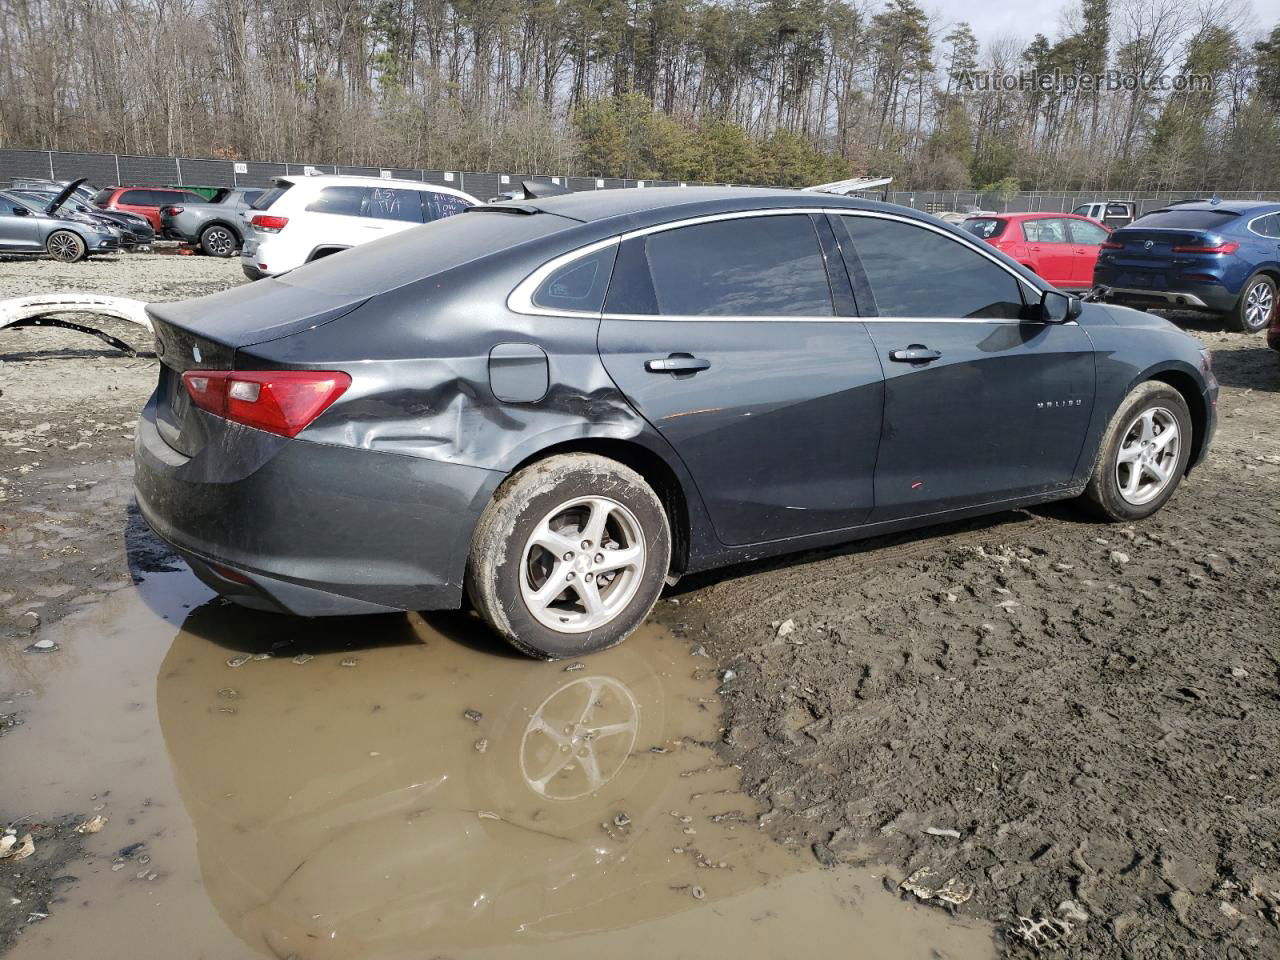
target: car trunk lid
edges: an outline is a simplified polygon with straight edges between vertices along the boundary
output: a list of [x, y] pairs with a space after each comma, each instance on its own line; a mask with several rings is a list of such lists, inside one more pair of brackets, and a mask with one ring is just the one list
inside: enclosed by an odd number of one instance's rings
[[368, 299], [368, 295], [336, 294], [290, 286], [276, 281], [265, 280], [211, 296], [173, 303], [152, 304], [147, 307], [156, 338], [156, 351], [160, 364], [159, 379], [155, 395], [157, 427], [166, 444], [185, 456], [197, 455], [208, 440], [205, 416], [197, 412], [183, 381], [183, 373], [193, 370], [235, 370], [237, 350], [317, 327], [352, 312]]

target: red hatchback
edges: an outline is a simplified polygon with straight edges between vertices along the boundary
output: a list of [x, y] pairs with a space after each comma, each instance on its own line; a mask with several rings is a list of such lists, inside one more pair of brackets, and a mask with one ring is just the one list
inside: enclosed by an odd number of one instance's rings
[[1112, 231], [1099, 223], [1083, 216], [1064, 213], [1019, 213], [970, 217], [961, 224], [963, 229], [983, 239], [1030, 269], [1056, 287], [1068, 289], [1090, 289], [1093, 285], [1094, 267], [1102, 245]]
[[203, 196], [190, 191], [166, 188], [112, 186], [101, 190], [95, 195], [94, 202], [99, 208], [137, 214], [147, 219], [158, 234], [162, 231], [160, 212], [161, 207], [176, 204], [194, 204], [207, 202]]

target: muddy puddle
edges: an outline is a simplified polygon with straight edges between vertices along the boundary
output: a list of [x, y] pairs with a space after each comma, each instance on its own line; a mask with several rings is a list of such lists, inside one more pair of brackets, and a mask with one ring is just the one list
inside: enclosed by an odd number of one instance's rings
[[42, 633], [60, 649], [35, 655], [16, 643], [0, 649], [0, 702], [16, 703], [24, 721], [0, 742], [0, 815], [104, 815], [109, 821], [71, 864], [45, 919], [25, 926], [11, 957], [409, 958], [692, 957], [730, 950], [736, 958], [815, 956], [922, 958], [992, 957], [991, 931], [903, 901], [884, 890], [874, 868], [817, 869], [812, 857], [773, 845], [756, 826], [760, 810], [736, 790], [737, 772], [721, 765], [708, 745], [720, 735], [717, 665], [654, 625], [622, 646], [572, 664], [544, 664], [514, 657], [461, 615], [303, 622], [223, 606], [184, 573], [154, 575]]

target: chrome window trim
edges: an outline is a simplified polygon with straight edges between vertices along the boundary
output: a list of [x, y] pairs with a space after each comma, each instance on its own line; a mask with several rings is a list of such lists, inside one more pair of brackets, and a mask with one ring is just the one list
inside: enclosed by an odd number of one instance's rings
[[623, 237], [619, 235], [583, 246], [556, 257], [539, 267], [517, 285], [508, 296], [506, 302], [508, 309], [516, 313], [534, 316], [601, 319], [602, 311], [553, 310], [533, 303], [533, 296], [551, 274], [576, 260], [593, 254], [612, 245], [620, 245]]
[[[540, 266], [516, 286], [506, 298], [507, 309], [522, 315], [590, 319], [703, 322], [827, 322], [848, 323], [901, 322], [1013, 324], [1049, 325], [1045, 321], [993, 318], [854, 317], [788, 315], [768, 316], [694, 316], [631, 314], [619, 314], [591, 311], [554, 310], [536, 305], [531, 298], [549, 275], [569, 263], [630, 239], [704, 223], [769, 216], [820, 214], [842, 216], [859, 216], [896, 221], [934, 232], [964, 246], [1003, 270], [1038, 297], [1051, 287], [1039, 288], [1013, 268], [991, 255], [984, 244], [923, 221], [888, 212], [846, 208], [814, 207], [786, 207], [712, 214], [652, 225], [588, 244], [558, 256]], [[1065, 325], [1075, 325], [1074, 319]]]

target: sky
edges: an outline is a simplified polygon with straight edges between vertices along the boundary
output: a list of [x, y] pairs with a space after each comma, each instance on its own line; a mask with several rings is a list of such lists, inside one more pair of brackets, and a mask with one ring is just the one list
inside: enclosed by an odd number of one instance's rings
[[[1060, 15], [1063, 10], [1079, 8], [1079, 0], [922, 0], [921, 5], [928, 11], [940, 13], [944, 20], [952, 23], [964, 20], [969, 22], [980, 42], [984, 44], [998, 37], [1010, 35], [1029, 40], [1037, 33], [1043, 33], [1052, 39], [1060, 33]], [[1268, 32], [1280, 19], [1280, 0], [1244, 0], [1245, 5], [1250, 6], [1256, 23]]]
[[926, 9], [939, 12], [946, 21], [954, 23], [963, 20], [969, 22], [980, 42], [984, 43], [1004, 35], [1013, 35], [1029, 40], [1038, 32], [1053, 37], [1058, 31], [1060, 10], [1079, 5], [1075, 0], [933, 0], [922, 4]]

